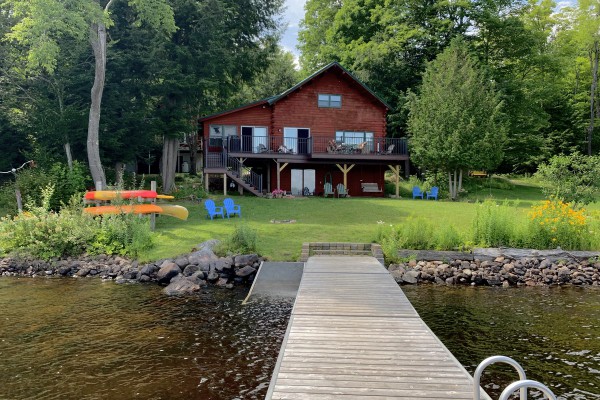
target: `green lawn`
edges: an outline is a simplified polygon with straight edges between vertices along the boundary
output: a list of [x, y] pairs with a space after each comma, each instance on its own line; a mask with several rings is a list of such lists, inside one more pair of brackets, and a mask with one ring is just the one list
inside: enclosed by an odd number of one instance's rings
[[[318, 197], [283, 199], [269, 199], [246, 196], [233, 196], [234, 200], [242, 206], [242, 218], [212, 220], [204, 218], [206, 214], [202, 205], [178, 202], [189, 209], [191, 215], [186, 222], [167, 217], [159, 218], [156, 230], [158, 234], [157, 246], [141, 258], [148, 260], [164, 258], [188, 252], [197, 244], [205, 240], [226, 238], [238, 224], [246, 224], [258, 233], [260, 253], [272, 260], [294, 260], [299, 258], [302, 242], [373, 242], [379, 228], [378, 221], [394, 225], [401, 224], [406, 218], [413, 217], [428, 220], [437, 226], [452, 224], [461, 234], [469, 235], [476, 212], [477, 202], [487, 198], [518, 200], [522, 210], [514, 218], [525, 218], [527, 210], [532, 204], [543, 199], [540, 189], [526, 182], [516, 182], [512, 189], [482, 188], [471, 189], [461, 202], [414, 200], [407, 198], [409, 187], [403, 187], [403, 199], [375, 198], [322, 198]], [[270, 220], [293, 220], [297, 222], [289, 224], [273, 224]], [[211, 196], [218, 204], [222, 202], [223, 196]]]

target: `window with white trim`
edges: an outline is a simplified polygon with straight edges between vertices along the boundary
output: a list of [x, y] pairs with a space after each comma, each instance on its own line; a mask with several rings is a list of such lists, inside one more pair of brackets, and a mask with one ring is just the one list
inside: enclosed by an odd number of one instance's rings
[[318, 106], [322, 108], [341, 108], [342, 102], [342, 97], [341, 95], [333, 94], [318, 94]]
[[359, 145], [364, 142], [367, 142], [366, 147], [371, 151], [373, 151], [374, 141], [374, 136], [373, 132], [355, 131], [336, 131], [336, 141], [349, 145]]

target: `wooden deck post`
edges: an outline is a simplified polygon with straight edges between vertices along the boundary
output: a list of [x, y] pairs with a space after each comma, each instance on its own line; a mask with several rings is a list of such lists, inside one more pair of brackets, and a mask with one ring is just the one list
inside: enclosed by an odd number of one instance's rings
[[388, 165], [389, 169], [394, 173], [395, 177], [395, 190], [396, 188], [395, 194], [396, 198], [399, 198], [399, 192], [400, 172], [400, 165], [394, 165], [396, 166]]
[[205, 174], [204, 175], [204, 180], [205, 190], [207, 194], [209, 191], [209, 174], [207, 173]]
[[347, 164], [343, 164], [343, 168], [340, 164], [336, 164], [336, 166], [340, 169], [343, 174], [343, 182], [344, 186], [346, 189], [348, 188], [347, 183], [347, 175], [350, 170], [355, 166], [355, 164], [351, 164], [350, 167], [347, 167]]
[[223, 188], [224, 196], [227, 196], [227, 176], [225, 172], [223, 175]]
[[280, 166], [280, 162], [276, 160], [277, 172], [277, 189], [281, 191], [280, 186], [280, 175], [281, 171], [287, 167], [288, 163], [284, 163], [284, 164]]

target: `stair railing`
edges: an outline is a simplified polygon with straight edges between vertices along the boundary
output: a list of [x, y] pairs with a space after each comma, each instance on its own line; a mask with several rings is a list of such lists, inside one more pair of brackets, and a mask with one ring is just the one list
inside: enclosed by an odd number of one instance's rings
[[262, 176], [256, 173], [249, 168], [245, 167], [243, 163], [238, 159], [234, 157], [228, 157], [227, 162], [227, 168], [233, 172], [237, 174], [238, 178], [242, 180], [254, 188], [260, 193], [262, 193], [263, 186], [262, 181]]

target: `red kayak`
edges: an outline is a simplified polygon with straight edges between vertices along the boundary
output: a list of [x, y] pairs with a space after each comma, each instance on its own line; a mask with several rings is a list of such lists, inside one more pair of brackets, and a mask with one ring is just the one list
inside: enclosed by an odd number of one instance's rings
[[172, 199], [175, 197], [166, 195], [161, 195], [157, 194], [157, 192], [149, 190], [128, 190], [124, 191], [92, 191], [85, 193], [85, 200], [103, 200], [126, 199], [139, 198], [152, 199], [156, 198], [163, 199]]

